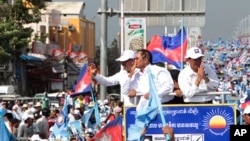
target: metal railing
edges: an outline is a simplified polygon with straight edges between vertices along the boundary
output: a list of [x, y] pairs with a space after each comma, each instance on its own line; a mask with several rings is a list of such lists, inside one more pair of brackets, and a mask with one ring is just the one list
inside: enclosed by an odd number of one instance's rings
[[[216, 95], [221, 97], [221, 102], [222, 104], [225, 103], [225, 96], [223, 95], [232, 95], [232, 91], [223, 91], [219, 92], [215, 91], [213, 92], [205, 92], [197, 94], [194, 95], [197, 96], [204, 96], [213, 95], [217, 96]], [[134, 104], [138, 104], [139, 101], [141, 96], [145, 95], [143, 94], [136, 94], [136, 95], [134, 99]], [[177, 94], [174, 93], [170, 93], [169, 95], [173, 96]], [[236, 100], [240, 100], [238, 99], [233, 99]]]

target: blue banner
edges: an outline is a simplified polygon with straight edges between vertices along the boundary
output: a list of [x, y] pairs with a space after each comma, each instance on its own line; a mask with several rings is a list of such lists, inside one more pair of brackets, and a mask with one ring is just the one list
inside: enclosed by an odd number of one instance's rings
[[[230, 133], [229, 129], [231, 125], [236, 123], [236, 114], [235, 110], [236, 110], [234, 105], [203, 105], [199, 106], [183, 105], [173, 106], [167, 105], [169, 106], [163, 106], [163, 110], [166, 120], [167, 124], [174, 129], [175, 135], [175, 141], [211, 141], [215, 139], [219, 141], [229, 141]], [[158, 114], [155, 120], [150, 124], [145, 137], [147, 141], [166, 141], [166, 140], [161, 130], [163, 126], [160, 115]], [[128, 128], [135, 123], [136, 107], [125, 107], [125, 117], [126, 123], [125, 127], [126, 131], [126, 138], [128, 134]], [[137, 131], [140, 132], [142, 131]]]

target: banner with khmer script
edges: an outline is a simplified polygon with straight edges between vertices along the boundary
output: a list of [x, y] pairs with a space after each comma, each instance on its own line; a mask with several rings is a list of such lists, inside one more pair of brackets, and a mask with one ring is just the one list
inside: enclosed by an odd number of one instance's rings
[[[163, 111], [168, 125], [174, 129], [175, 135], [175, 141], [210, 141], [214, 140], [221, 141], [229, 141], [230, 133], [229, 129], [231, 125], [236, 123], [235, 106], [233, 105], [204, 105], [198, 106], [182, 105], [174, 106], [167, 105], [163, 106]], [[163, 127], [159, 113], [156, 119], [151, 123], [148, 130], [147, 129], [145, 140], [150, 141], [166, 141], [161, 129]], [[134, 124], [135, 120], [136, 108], [134, 107], [125, 107], [125, 121], [126, 137], [127, 133], [129, 127]], [[140, 132], [142, 131], [137, 131]]]

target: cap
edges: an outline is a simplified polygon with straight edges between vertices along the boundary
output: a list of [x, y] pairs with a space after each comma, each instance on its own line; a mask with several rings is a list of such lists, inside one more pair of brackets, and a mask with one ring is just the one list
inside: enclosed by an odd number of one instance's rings
[[40, 102], [37, 102], [34, 107], [41, 107], [42, 106]]
[[197, 47], [192, 47], [188, 49], [185, 57], [187, 60], [187, 58], [196, 59], [200, 57], [203, 57], [204, 56], [201, 49]]
[[89, 128], [84, 132], [89, 133], [93, 133], [93, 130], [90, 128]]
[[25, 121], [30, 118], [33, 119], [34, 119], [34, 116], [29, 114], [25, 114], [27, 113], [23, 114], [22, 119]]
[[76, 109], [74, 111], [75, 116], [76, 115], [80, 115], [80, 111]]
[[106, 117], [101, 117], [100, 121], [101, 119], [101, 123], [102, 122], [106, 121]]
[[29, 106], [27, 104], [23, 104], [22, 107], [27, 108]]
[[37, 134], [33, 134], [33, 136], [29, 139], [32, 141], [47, 141], [47, 139], [45, 139], [39, 138], [41, 137]]
[[243, 112], [243, 114], [250, 114], [250, 105], [247, 105]]
[[134, 51], [130, 50], [125, 50], [121, 55], [120, 57], [115, 60], [118, 61], [122, 62], [126, 61], [130, 59], [134, 59], [136, 55], [136, 53]]
[[94, 102], [93, 101], [89, 103], [88, 106], [89, 107], [94, 107]]
[[14, 110], [18, 109], [18, 106], [16, 105], [15, 104], [12, 108], [12, 110]]
[[103, 102], [104, 105], [108, 104], [109, 102], [106, 98]]

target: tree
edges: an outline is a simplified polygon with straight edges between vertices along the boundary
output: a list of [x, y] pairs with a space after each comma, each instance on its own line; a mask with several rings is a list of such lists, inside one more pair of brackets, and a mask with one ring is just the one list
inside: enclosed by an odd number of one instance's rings
[[116, 61], [114, 60], [116, 59], [120, 56], [119, 53], [117, 41], [115, 38], [111, 44], [110, 48], [108, 48], [107, 52], [108, 56], [107, 58], [108, 70], [108, 74], [109, 76], [114, 74], [120, 70], [120, 64]]
[[[107, 48], [107, 60], [108, 72], [108, 76], [112, 75], [119, 71], [120, 69], [120, 64], [116, 61], [114, 60], [116, 59], [120, 56], [118, 48], [117, 40], [115, 39], [114, 39], [111, 44], [110, 47]], [[96, 55], [94, 60], [95, 60], [94, 62], [98, 65], [100, 65], [100, 48], [99, 45], [96, 49]]]
[[0, 64], [6, 63], [10, 61], [8, 60], [14, 59], [14, 60], [19, 58], [19, 55], [25, 52], [27, 48], [29, 42], [31, 42], [31, 37], [33, 30], [32, 28], [28, 27], [24, 27], [24, 25], [27, 25], [31, 23], [37, 23], [41, 21], [41, 17], [40, 8], [44, 7], [44, 3], [38, 0], [25, 0], [27, 1], [19, 0], [12, 0], [15, 2], [12, 4], [8, 3], [8, 0], [0, 0], [0, 36]]

